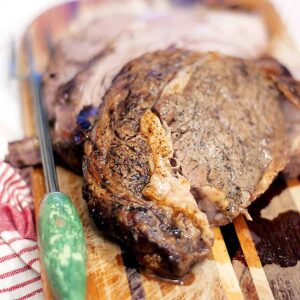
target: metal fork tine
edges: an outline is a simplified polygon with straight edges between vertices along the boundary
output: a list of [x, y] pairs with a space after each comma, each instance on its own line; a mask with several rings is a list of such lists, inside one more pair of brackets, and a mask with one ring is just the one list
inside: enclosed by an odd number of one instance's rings
[[29, 35], [27, 33], [24, 38], [25, 54], [26, 52], [27, 63], [29, 67], [29, 78], [31, 86], [31, 90], [33, 95], [33, 104], [35, 109], [36, 123], [39, 135], [41, 155], [46, 184], [47, 190], [49, 192], [53, 192], [58, 191], [58, 184], [54, 160], [51, 143], [51, 139], [49, 129], [47, 116], [44, 107], [42, 100], [41, 89], [41, 83], [42, 75], [35, 67], [33, 48], [32, 42]]

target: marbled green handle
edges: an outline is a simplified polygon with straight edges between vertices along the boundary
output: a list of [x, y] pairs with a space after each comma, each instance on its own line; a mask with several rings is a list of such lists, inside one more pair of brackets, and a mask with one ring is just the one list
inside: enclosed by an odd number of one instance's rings
[[85, 299], [86, 289], [86, 264], [85, 241], [82, 224], [77, 212], [68, 196], [60, 192], [54, 192], [46, 195], [41, 204], [39, 214], [38, 227], [39, 239], [41, 250], [41, 255], [49, 281], [57, 299], [66, 300], [80, 300]]

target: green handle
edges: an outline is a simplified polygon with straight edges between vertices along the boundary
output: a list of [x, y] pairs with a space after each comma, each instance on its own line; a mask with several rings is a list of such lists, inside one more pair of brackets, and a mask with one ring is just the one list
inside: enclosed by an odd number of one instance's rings
[[55, 192], [46, 195], [42, 202], [40, 207], [38, 229], [39, 239], [42, 259], [47, 273], [48, 279], [54, 292], [58, 299], [65, 300], [80, 300], [85, 299], [86, 291], [86, 264], [85, 241], [82, 224], [77, 212], [70, 199], [66, 194], [59, 192]]

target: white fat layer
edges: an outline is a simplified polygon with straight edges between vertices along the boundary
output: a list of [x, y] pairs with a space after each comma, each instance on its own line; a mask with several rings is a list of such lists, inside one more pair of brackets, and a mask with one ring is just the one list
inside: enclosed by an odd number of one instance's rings
[[170, 159], [173, 155], [172, 143], [170, 133], [164, 129], [158, 117], [148, 109], [142, 117], [140, 123], [141, 131], [143, 135], [147, 140], [151, 152], [149, 160], [151, 175], [150, 181], [144, 189], [142, 194], [148, 199], [154, 201], [161, 205], [172, 207], [173, 209], [186, 215], [194, 222], [195, 226], [201, 230], [204, 239], [210, 240], [214, 236], [209, 226], [207, 218], [205, 214], [199, 210], [198, 206], [190, 190], [190, 185], [187, 179], [179, 174], [175, 175], [172, 174], [172, 167], [170, 163]]

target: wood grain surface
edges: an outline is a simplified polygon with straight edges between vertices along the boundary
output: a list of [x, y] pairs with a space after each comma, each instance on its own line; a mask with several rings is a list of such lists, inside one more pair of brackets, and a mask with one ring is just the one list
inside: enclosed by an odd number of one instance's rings
[[[108, 240], [96, 228], [88, 213], [86, 204], [81, 195], [81, 178], [69, 171], [57, 166], [60, 189], [71, 197], [80, 215], [85, 231], [87, 247], [87, 266], [88, 274], [87, 299], [203, 299], [300, 299], [299, 232], [300, 187], [298, 179], [285, 182], [281, 179], [276, 180], [265, 194], [250, 207], [254, 222], [247, 222], [242, 215], [225, 227], [214, 229], [216, 239], [210, 257], [193, 269], [189, 284], [185, 285], [178, 285], [148, 277], [140, 273], [129, 254], [124, 252], [119, 245]], [[26, 32], [33, 42], [35, 59], [39, 70], [43, 72], [47, 64], [51, 50], [47, 45], [46, 30], [51, 32], [51, 37], [55, 42], [67, 35], [71, 23], [82, 14], [86, 14], [97, 5], [97, 1], [83, 1], [70, 3], [49, 10], [35, 20]], [[270, 35], [270, 45], [269, 52], [289, 65], [300, 64], [300, 56], [270, 4], [265, 1], [247, 1], [234, 1], [260, 13], [268, 26]], [[24, 124], [28, 137], [35, 134], [31, 97], [28, 83], [24, 80], [21, 84], [21, 92], [23, 100]], [[38, 214], [40, 200], [45, 192], [43, 173], [39, 167], [32, 170], [33, 193], [36, 217]], [[24, 57], [24, 50], [21, 42], [18, 63], [19, 73], [26, 76], [27, 69]], [[54, 299], [48, 284], [45, 272], [42, 270], [42, 276], [45, 299]], [[221, 1], [226, 4], [233, 1]], [[281, 255], [286, 256], [280, 260]]]

